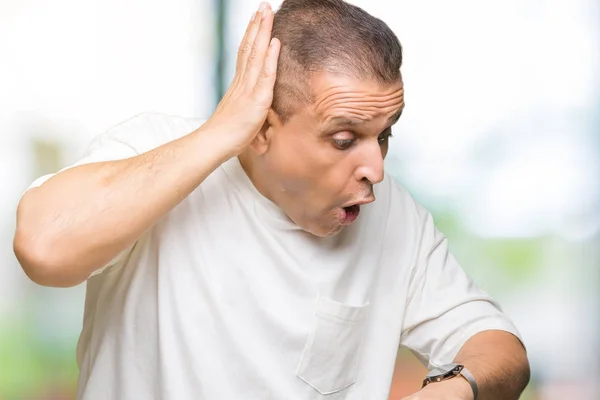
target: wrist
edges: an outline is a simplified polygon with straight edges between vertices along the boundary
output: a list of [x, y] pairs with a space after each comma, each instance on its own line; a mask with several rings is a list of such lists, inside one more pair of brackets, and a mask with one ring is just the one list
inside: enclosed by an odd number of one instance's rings
[[208, 140], [214, 147], [227, 156], [227, 159], [237, 156], [243, 152], [250, 144], [258, 131], [254, 132], [247, 127], [253, 125], [250, 123], [242, 123], [219, 116], [214, 115], [205, 122], [202, 126], [198, 128], [196, 132]]
[[190, 134], [194, 143], [194, 147], [198, 148], [200, 153], [205, 153], [206, 149], [210, 149], [210, 158], [219, 165], [236, 156], [240, 153], [240, 146], [235, 140], [235, 138], [227, 128], [223, 126], [211, 125], [208, 121], [206, 123]]
[[465, 400], [474, 400], [474, 394], [473, 389], [467, 379], [461, 374], [450, 380], [455, 381], [457, 393], [460, 392], [460, 395], [464, 397]]
[[456, 377], [439, 382], [435, 382], [428, 385], [421, 389], [422, 392], [427, 393], [440, 393], [444, 394], [445, 398], [450, 398], [458, 400], [474, 400], [474, 396], [473, 391], [468, 381], [461, 375], [454, 376]]

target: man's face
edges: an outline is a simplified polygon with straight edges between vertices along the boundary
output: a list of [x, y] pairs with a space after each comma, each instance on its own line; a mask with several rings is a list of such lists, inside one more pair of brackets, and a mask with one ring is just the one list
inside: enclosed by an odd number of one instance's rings
[[311, 86], [315, 101], [312, 105], [298, 111], [283, 125], [273, 113], [269, 116], [268, 149], [263, 155], [263, 172], [269, 186], [269, 197], [300, 227], [316, 236], [325, 236], [337, 233], [357, 219], [361, 205], [374, 201], [373, 186], [384, 179], [383, 160], [387, 153], [391, 127], [399, 118], [404, 106], [403, 81], [385, 85], [329, 73], [313, 74]]

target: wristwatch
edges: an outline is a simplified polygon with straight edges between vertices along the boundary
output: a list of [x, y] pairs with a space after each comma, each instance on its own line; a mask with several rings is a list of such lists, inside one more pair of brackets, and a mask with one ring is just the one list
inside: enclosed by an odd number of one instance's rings
[[439, 382], [453, 378], [459, 375], [461, 375], [467, 380], [471, 387], [474, 395], [474, 400], [478, 400], [478, 388], [475, 380], [473, 376], [463, 365], [457, 364], [449, 364], [439, 367], [435, 368], [427, 374], [422, 387], [424, 387], [431, 383]]

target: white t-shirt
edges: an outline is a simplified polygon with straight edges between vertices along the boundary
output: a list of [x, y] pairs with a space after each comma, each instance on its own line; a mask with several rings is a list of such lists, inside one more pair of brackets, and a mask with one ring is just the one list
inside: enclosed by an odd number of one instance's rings
[[[197, 189], [109, 266], [88, 279], [83, 328], [76, 352], [79, 369], [78, 400], [136, 400], [163, 399], [186, 400], [272, 399], [387, 400], [399, 344], [409, 348], [431, 367], [450, 363], [466, 340], [484, 330], [504, 330], [520, 336], [514, 326], [488, 294], [476, 287], [449, 253], [447, 239], [435, 228], [432, 216], [389, 176], [375, 188], [377, 202], [364, 206], [359, 220], [335, 236], [320, 239], [299, 229], [277, 207], [256, 190], [235, 157], [216, 169]], [[203, 121], [155, 114], [141, 114], [113, 128], [94, 141], [79, 164], [134, 156], [194, 131]], [[42, 177], [31, 186], [38, 186], [49, 177]]]

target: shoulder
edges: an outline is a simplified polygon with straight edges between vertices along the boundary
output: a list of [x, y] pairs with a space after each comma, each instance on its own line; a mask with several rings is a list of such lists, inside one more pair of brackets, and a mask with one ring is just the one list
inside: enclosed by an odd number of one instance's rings
[[390, 247], [412, 248], [419, 245], [419, 241], [430, 220], [430, 214], [428, 210], [416, 201], [407, 188], [395, 178], [386, 173], [384, 181], [374, 187], [376, 202], [365, 207], [365, 216], [359, 229], [369, 235], [378, 237], [381, 242]]
[[397, 179], [386, 173], [384, 181], [374, 188], [375, 193], [379, 206], [380, 212], [392, 219], [401, 219], [405, 221], [422, 221], [427, 218], [428, 210], [417, 201], [415, 199], [406, 187]]

